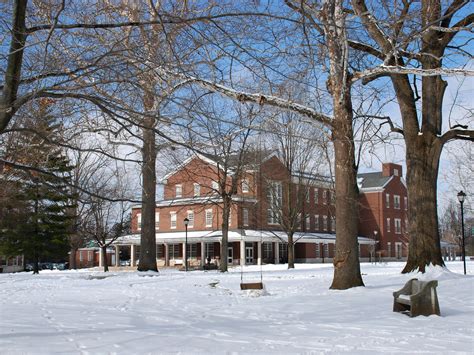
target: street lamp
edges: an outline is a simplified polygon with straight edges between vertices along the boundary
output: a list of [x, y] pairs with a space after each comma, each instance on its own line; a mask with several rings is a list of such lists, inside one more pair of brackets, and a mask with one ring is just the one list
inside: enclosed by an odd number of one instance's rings
[[457, 194], [458, 201], [460, 202], [461, 208], [461, 219], [462, 239], [462, 257], [464, 269], [464, 273], [466, 276], [466, 270], [465, 251], [465, 243], [464, 224], [464, 218], [463, 205], [466, 195], [462, 190]]
[[185, 248], [184, 252], [185, 266], [185, 270], [187, 273], [188, 269], [188, 265], [187, 258], [188, 260], [187, 253], [188, 243], [187, 239], [188, 235], [188, 229], [189, 219], [187, 218], [184, 219], [185, 231]]

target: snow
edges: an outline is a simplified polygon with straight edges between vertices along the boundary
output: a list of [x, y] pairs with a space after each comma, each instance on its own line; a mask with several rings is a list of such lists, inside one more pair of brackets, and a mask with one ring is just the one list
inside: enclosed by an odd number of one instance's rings
[[[265, 291], [241, 291], [239, 287], [241, 276], [239, 266], [224, 274], [214, 271], [194, 271], [186, 273], [175, 270], [162, 270], [158, 276], [153, 273], [123, 272], [103, 273], [97, 270], [69, 271], [44, 271], [35, 276], [30, 273], [0, 274], [0, 353], [5, 354], [32, 353], [36, 354], [57, 353], [81, 353], [85, 354], [106, 353], [128, 354], [147, 353], [332, 353], [424, 353], [429, 354], [474, 353], [474, 261], [468, 261], [468, 276], [462, 275], [462, 262], [456, 261], [447, 263], [448, 269], [431, 266], [425, 274], [400, 275], [403, 263], [372, 264], [362, 263], [361, 268], [366, 286], [343, 291], [329, 289], [333, 272], [331, 264], [298, 264], [295, 270], [286, 270], [284, 265], [267, 265], [262, 268]], [[437, 279], [441, 316], [420, 317], [412, 318], [392, 311], [392, 292], [401, 288], [413, 276], [424, 280]], [[244, 282], [260, 281], [260, 266], [244, 267]]]

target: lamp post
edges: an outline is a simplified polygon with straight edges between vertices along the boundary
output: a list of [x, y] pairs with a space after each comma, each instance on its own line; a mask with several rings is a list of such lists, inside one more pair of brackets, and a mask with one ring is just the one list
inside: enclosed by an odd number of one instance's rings
[[378, 242], [377, 239], [378, 231], [376, 230], [374, 230], [374, 243], [375, 241], [374, 248], [374, 262], [376, 265], [377, 261], [377, 246]]
[[188, 259], [187, 255], [188, 239], [188, 229], [189, 219], [187, 218], [184, 219], [185, 231], [185, 248], [184, 252], [185, 266], [185, 272], [189, 271], [188, 270], [188, 264], [187, 259]]
[[462, 243], [462, 257], [464, 269], [464, 273], [466, 276], [466, 270], [465, 251], [465, 243], [464, 224], [464, 218], [463, 205], [466, 195], [462, 190], [457, 194], [458, 201], [460, 202], [461, 208], [461, 215]]

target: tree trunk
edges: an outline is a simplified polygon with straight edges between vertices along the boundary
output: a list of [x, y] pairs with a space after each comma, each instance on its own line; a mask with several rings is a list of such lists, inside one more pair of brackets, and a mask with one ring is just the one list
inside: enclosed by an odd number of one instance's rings
[[223, 197], [223, 208], [222, 225], [221, 223], [222, 231], [221, 254], [220, 272], [228, 272], [228, 263], [227, 259], [228, 251], [228, 238], [229, 222], [228, 224], [229, 218], [229, 213], [231, 204], [227, 197]]
[[156, 173], [155, 169], [156, 163], [156, 151], [155, 134], [153, 130], [155, 122], [154, 117], [146, 117], [144, 121], [143, 136], [143, 145], [142, 154], [143, 158], [142, 177], [143, 181], [142, 186], [142, 219], [141, 238], [138, 271], [158, 271], [157, 267], [156, 256], [155, 211], [156, 205]]
[[108, 272], [109, 270], [107, 259], [107, 246], [102, 246], [101, 248], [102, 252], [100, 258], [101, 256], [102, 260], [104, 272]]
[[35, 256], [34, 258], [33, 269], [33, 274], [39, 274], [39, 257]]
[[288, 235], [288, 247], [287, 245], [288, 253], [288, 269], [293, 269], [295, 268], [294, 259], [294, 242], [293, 235], [294, 234], [290, 233]]
[[425, 273], [425, 267], [431, 264], [436, 265], [444, 266], [441, 250], [438, 226], [437, 203], [437, 183], [439, 164], [441, 149], [439, 142], [432, 143], [428, 143], [426, 137], [420, 136], [416, 138], [416, 144], [407, 144], [407, 173], [408, 205], [409, 237], [409, 250], [407, 263], [401, 273], [406, 273], [418, 270]]
[[332, 126], [332, 138], [334, 146], [335, 158], [336, 221], [336, 249], [333, 261], [334, 267], [334, 276], [331, 289], [346, 289], [364, 285], [360, 272], [360, 267], [358, 251], [358, 202], [357, 169], [355, 165], [355, 150], [353, 136], [353, 114], [351, 98], [351, 86], [350, 75], [348, 71], [348, 48], [344, 8], [342, 0], [333, 0], [324, 4], [322, 14], [330, 64], [330, 76], [328, 80], [328, 87], [333, 99], [334, 120]]
[[77, 268], [76, 263], [76, 259], [77, 247], [73, 247], [72, 249], [71, 247], [69, 258], [69, 269], [75, 269]]

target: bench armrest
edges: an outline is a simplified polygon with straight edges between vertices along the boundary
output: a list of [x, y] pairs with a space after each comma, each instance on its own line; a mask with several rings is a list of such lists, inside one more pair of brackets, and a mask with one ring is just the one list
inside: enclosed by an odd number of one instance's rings
[[397, 291], [393, 292], [393, 296], [396, 298], [397, 298], [401, 295], [411, 295], [412, 293], [412, 283], [419, 280], [415, 278], [410, 280], [404, 285], [404, 287], [403, 288]]

